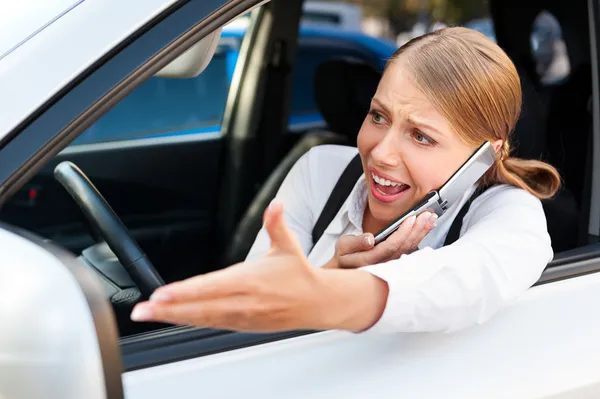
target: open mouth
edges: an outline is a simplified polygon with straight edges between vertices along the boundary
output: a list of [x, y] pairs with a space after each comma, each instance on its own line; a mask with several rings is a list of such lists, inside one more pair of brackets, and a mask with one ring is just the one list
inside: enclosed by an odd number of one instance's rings
[[411, 187], [406, 184], [400, 182], [389, 180], [377, 174], [373, 171], [371, 171], [372, 183], [372, 192], [375, 197], [379, 200], [383, 202], [391, 202], [396, 200], [406, 191]]

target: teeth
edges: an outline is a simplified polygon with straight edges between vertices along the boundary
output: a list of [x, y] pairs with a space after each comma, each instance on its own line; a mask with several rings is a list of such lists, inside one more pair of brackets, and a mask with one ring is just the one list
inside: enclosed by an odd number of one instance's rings
[[402, 184], [394, 182], [392, 182], [389, 180], [384, 179], [372, 173], [372, 176], [375, 182], [380, 185], [387, 186], [393, 186], [393, 187], [402, 185]]

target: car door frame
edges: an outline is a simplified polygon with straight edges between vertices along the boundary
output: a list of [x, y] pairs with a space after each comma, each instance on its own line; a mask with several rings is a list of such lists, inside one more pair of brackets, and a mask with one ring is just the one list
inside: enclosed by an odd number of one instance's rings
[[[278, 159], [282, 134], [287, 131], [291, 85], [291, 66], [294, 62], [296, 51], [299, 18], [301, 14], [302, 0], [288, 0], [285, 5], [281, 2], [272, 2], [258, 10], [252, 17], [238, 56], [238, 64], [233, 75], [222, 123], [222, 131], [227, 141], [224, 158], [228, 160], [221, 172], [228, 184], [222, 186], [219, 196], [217, 231], [217, 242], [223, 243], [225, 248], [236, 227], [238, 222], [267, 176]], [[281, 78], [272, 82], [270, 78], [274, 71], [281, 71]], [[271, 108], [272, 103], [277, 103], [278, 112], [274, 112]], [[244, 173], [240, 173], [240, 165], [249, 165], [242, 168]]]

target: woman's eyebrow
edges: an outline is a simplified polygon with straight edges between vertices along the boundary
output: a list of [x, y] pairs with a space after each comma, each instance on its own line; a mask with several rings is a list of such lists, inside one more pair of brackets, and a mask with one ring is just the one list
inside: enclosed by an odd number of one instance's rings
[[436, 133], [442, 136], [446, 136], [441, 131], [428, 124], [421, 120], [416, 119], [413, 117], [409, 116], [409, 121], [412, 125], [419, 126], [419, 127], [425, 129], [423, 130], [428, 130], [434, 133]]
[[372, 98], [371, 102], [378, 106], [379, 107], [383, 109], [383, 111], [389, 114], [390, 114], [390, 112], [389, 108], [384, 105], [381, 101], [376, 98]]
[[[428, 124], [424, 121], [416, 118], [413, 116], [408, 116], [408, 120], [411, 124], [419, 127], [442, 136], [447, 136], [439, 130]], [[389, 108], [381, 101], [374, 97], [371, 99], [371, 103], [383, 109], [384, 112], [388, 114], [392, 114]]]

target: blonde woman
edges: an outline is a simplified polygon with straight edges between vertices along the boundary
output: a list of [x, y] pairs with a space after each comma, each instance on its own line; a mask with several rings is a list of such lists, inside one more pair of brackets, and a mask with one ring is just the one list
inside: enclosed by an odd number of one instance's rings
[[[552, 197], [559, 188], [560, 178], [554, 168], [540, 161], [510, 158], [510, 135], [520, 114], [522, 96], [519, 77], [513, 63], [500, 48], [478, 32], [463, 28], [445, 28], [412, 40], [397, 51], [389, 61], [358, 137], [358, 149], [328, 145], [311, 150], [294, 166], [265, 215], [265, 224], [245, 262], [223, 270], [160, 287], [149, 301], [138, 305], [131, 316], [136, 321], [152, 320], [247, 331], [274, 331], [296, 329], [337, 329], [359, 332], [453, 331], [484, 322], [534, 284], [553, 255], [540, 199]], [[440, 218], [426, 212], [404, 222], [401, 228], [380, 245], [373, 246], [373, 235], [419, 202], [430, 190], [439, 188], [482, 143], [489, 141], [496, 151], [496, 162], [480, 180]], [[311, 231], [335, 184], [358, 151], [363, 173], [332, 222], [313, 245]], [[444, 246], [450, 228], [456, 218], [463, 218], [457, 241]]]

